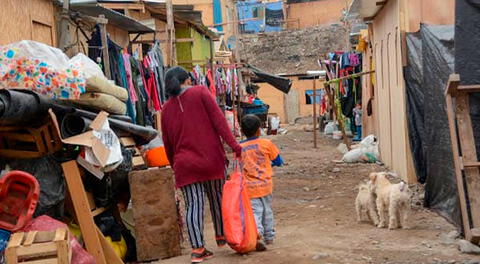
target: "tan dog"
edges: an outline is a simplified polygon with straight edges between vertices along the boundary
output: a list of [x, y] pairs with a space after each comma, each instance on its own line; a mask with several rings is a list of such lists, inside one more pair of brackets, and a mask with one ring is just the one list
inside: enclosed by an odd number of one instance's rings
[[375, 201], [375, 196], [373, 192], [373, 187], [370, 181], [366, 183], [360, 183], [358, 187], [358, 194], [355, 201], [355, 204], [357, 216], [357, 222], [373, 222], [376, 227], [379, 223], [379, 220], [376, 208]]
[[405, 229], [407, 228], [407, 220], [410, 209], [410, 191], [407, 185], [403, 182], [396, 184], [392, 184], [387, 178], [387, 173], [381, 172], [379, 173], [371, 173], [370, 177], [373, 187], [373, 191], [377, 197], [376, 200], [377, 209], [379, 214], [380, 221], [377, 227], [382, 228], [386, 227], [386, 220], [389, 219], [388, 229], [395, 229], [401, 227]]

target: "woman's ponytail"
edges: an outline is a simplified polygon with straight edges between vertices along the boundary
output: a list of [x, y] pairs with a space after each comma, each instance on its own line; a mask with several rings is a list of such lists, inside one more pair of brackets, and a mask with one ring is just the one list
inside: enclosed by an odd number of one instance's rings
[[167, 71], [165, 75], [165, 81], [166, 93], [169, 98], [173, 96], [176, 96], [180, 94], [181, 90], [181, 86], [189, 77], [190, 79], [189, 73], [183, 68], [179, 66], [175, 66]]

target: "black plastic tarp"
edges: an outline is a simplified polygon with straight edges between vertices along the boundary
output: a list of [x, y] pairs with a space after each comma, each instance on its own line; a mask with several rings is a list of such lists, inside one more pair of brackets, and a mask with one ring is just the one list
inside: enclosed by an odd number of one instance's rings
[[255, 67], [251, 65], [248, 65], [248, 67], [259, 79], [268, 83], [276, 88], [281, 91], [287, 94], [290, 90], [292, 83], [293, 82], [289, 79], [274, 75], [267, 73], [266, 73]]
[[420, 32], [412, 33], [406, 35], [407, 43], [407, 56], [408, 64], [405, 68], [404, 71], [406, 86], [408, 125], [410, 142], [412, 154], [416, 171], [417, 178], [420, 183], [425, 183], [426, 179], [426, 163], [424, 143], [425, 139], [424, 122], [424, 91], [422, 86], [423, 82], [423, 72], [422, 39]]
[[444, 89], [449, 76], [453, 72], [454, 60], [454, 26], [431, 26], [422, 24], [419, 33], [407, 34], [408, 65], [404, 71], [406, 84], [408, 124], [410, 142], [416, 171], [419, 182], [425, 183], [425, 206], [434, 210], [456, 225], [460, 227], [461, 221], [450, 139], [448, 123], [445, 107]]
[[[480, 0], [457, 0], [456, 2], [455, 49], [455, 73], [459, 73], [461, 84], [472, 84], [476, 85], [480, 84], [480, 26]], [[474, 94], [470, 94], [470, 114], [474, 133], [475, 143], [478, 155], [480, 160], [480, 93], [476, 93]]]

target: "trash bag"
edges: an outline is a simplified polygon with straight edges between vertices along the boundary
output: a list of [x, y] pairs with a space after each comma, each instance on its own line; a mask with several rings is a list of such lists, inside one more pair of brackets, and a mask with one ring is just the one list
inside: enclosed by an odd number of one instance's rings
[[375, 136], [369, 135], [362, 140], [357, 146], [352, 146], [353, 149], [345, 153], [341, 161], [347, 163], [367, 162], [371, 163], [376, 162], [379, 158], [378, 144]]
[[338, 130], [338, 129], [337, 125], [335, 121], [330, 121], [330, 123], [329, 121], [325, 127], [324, 132], [325, 135], [333, 135], [333, 132], [337, 130]]
[[129, 192], [128, 175], [132, 170], [133, 166], [132, 159], [133, 154], [131, 150], [126, 149], [122, 146], [122, 152], [123, 160], [121, 164], [114, 170], [110, 172], [105, 173], [104, 177], [101, 180], [92, 174], [86, 171], [87, 176], [84, 183], [87, 189], [93, 193], [95, 203], [97, 207], [105, 207], [109, 205], [119, 196]]
[[19, 170], [27, 172], [33, 175], [39, 183], [40, 187], [40, 195], [36, 210], [35, 209], [34, 217], [42, 215], [48, 215], [55, 218], [62, 218], [64, 210], [63, 208], [66, 189], [65, 184], [65, 180], [63, 176], [63, 171], [60, 164], [54, 156], [50, 155], [40, 158], [16, 160], [12, 160], [7, 163], [12, 170]]
[[234, 171], [226, 182], [223, 189], [222, 210], [224, 225], [224, 229], [227, 242], [232, 249], [239, 253], [247, 253], [255, 250], [258, 236], [256, 224], [249, 197], [245, 185], [242, 172], [239, 170], [238, 161], [235, 160]]

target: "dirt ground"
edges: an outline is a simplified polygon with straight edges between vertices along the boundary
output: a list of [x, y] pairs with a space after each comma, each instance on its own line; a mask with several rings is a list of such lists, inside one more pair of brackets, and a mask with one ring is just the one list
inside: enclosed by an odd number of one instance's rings
[[[418, 206], [414, 207], [410, 219], [410, 229], [390, 231], [386, 229], [380, 229], [368, 224], [360, 224], [356, 222], [354, 204], [357, 184], [368, 176], [369, 172], [384, 170], [381, 166], [368, 164], [336, 164], [331, 161], [342, 156], [336, 149], [339, 142], [320, 135], [318, 149], [313, 149], [312, 133], [290, 128], [288, 134], [271, 137], [281, 150], [287, 165], [276, 169], [273, 207], [275, 212], [277, 237], [274, 245], [265, 252], [256, 252], [245, 255], [238, 255], [228, 248], [217, 249], [214, 245], [212, 224], [208, 217], [205, 231], [207, 247], [215, 252], [215, 258], [204, 262], [211, 264], [259, 263], [292, 264], [327, 263], [480, 263], [480, 257], [460, 253], [455, 242], [448, 241], [443, 237], [455, 228], [438, 215]], [[188, 243], [185, 243], [184, 256], [158, 262], [162, 264], [189, 263], [189, 254]]]

